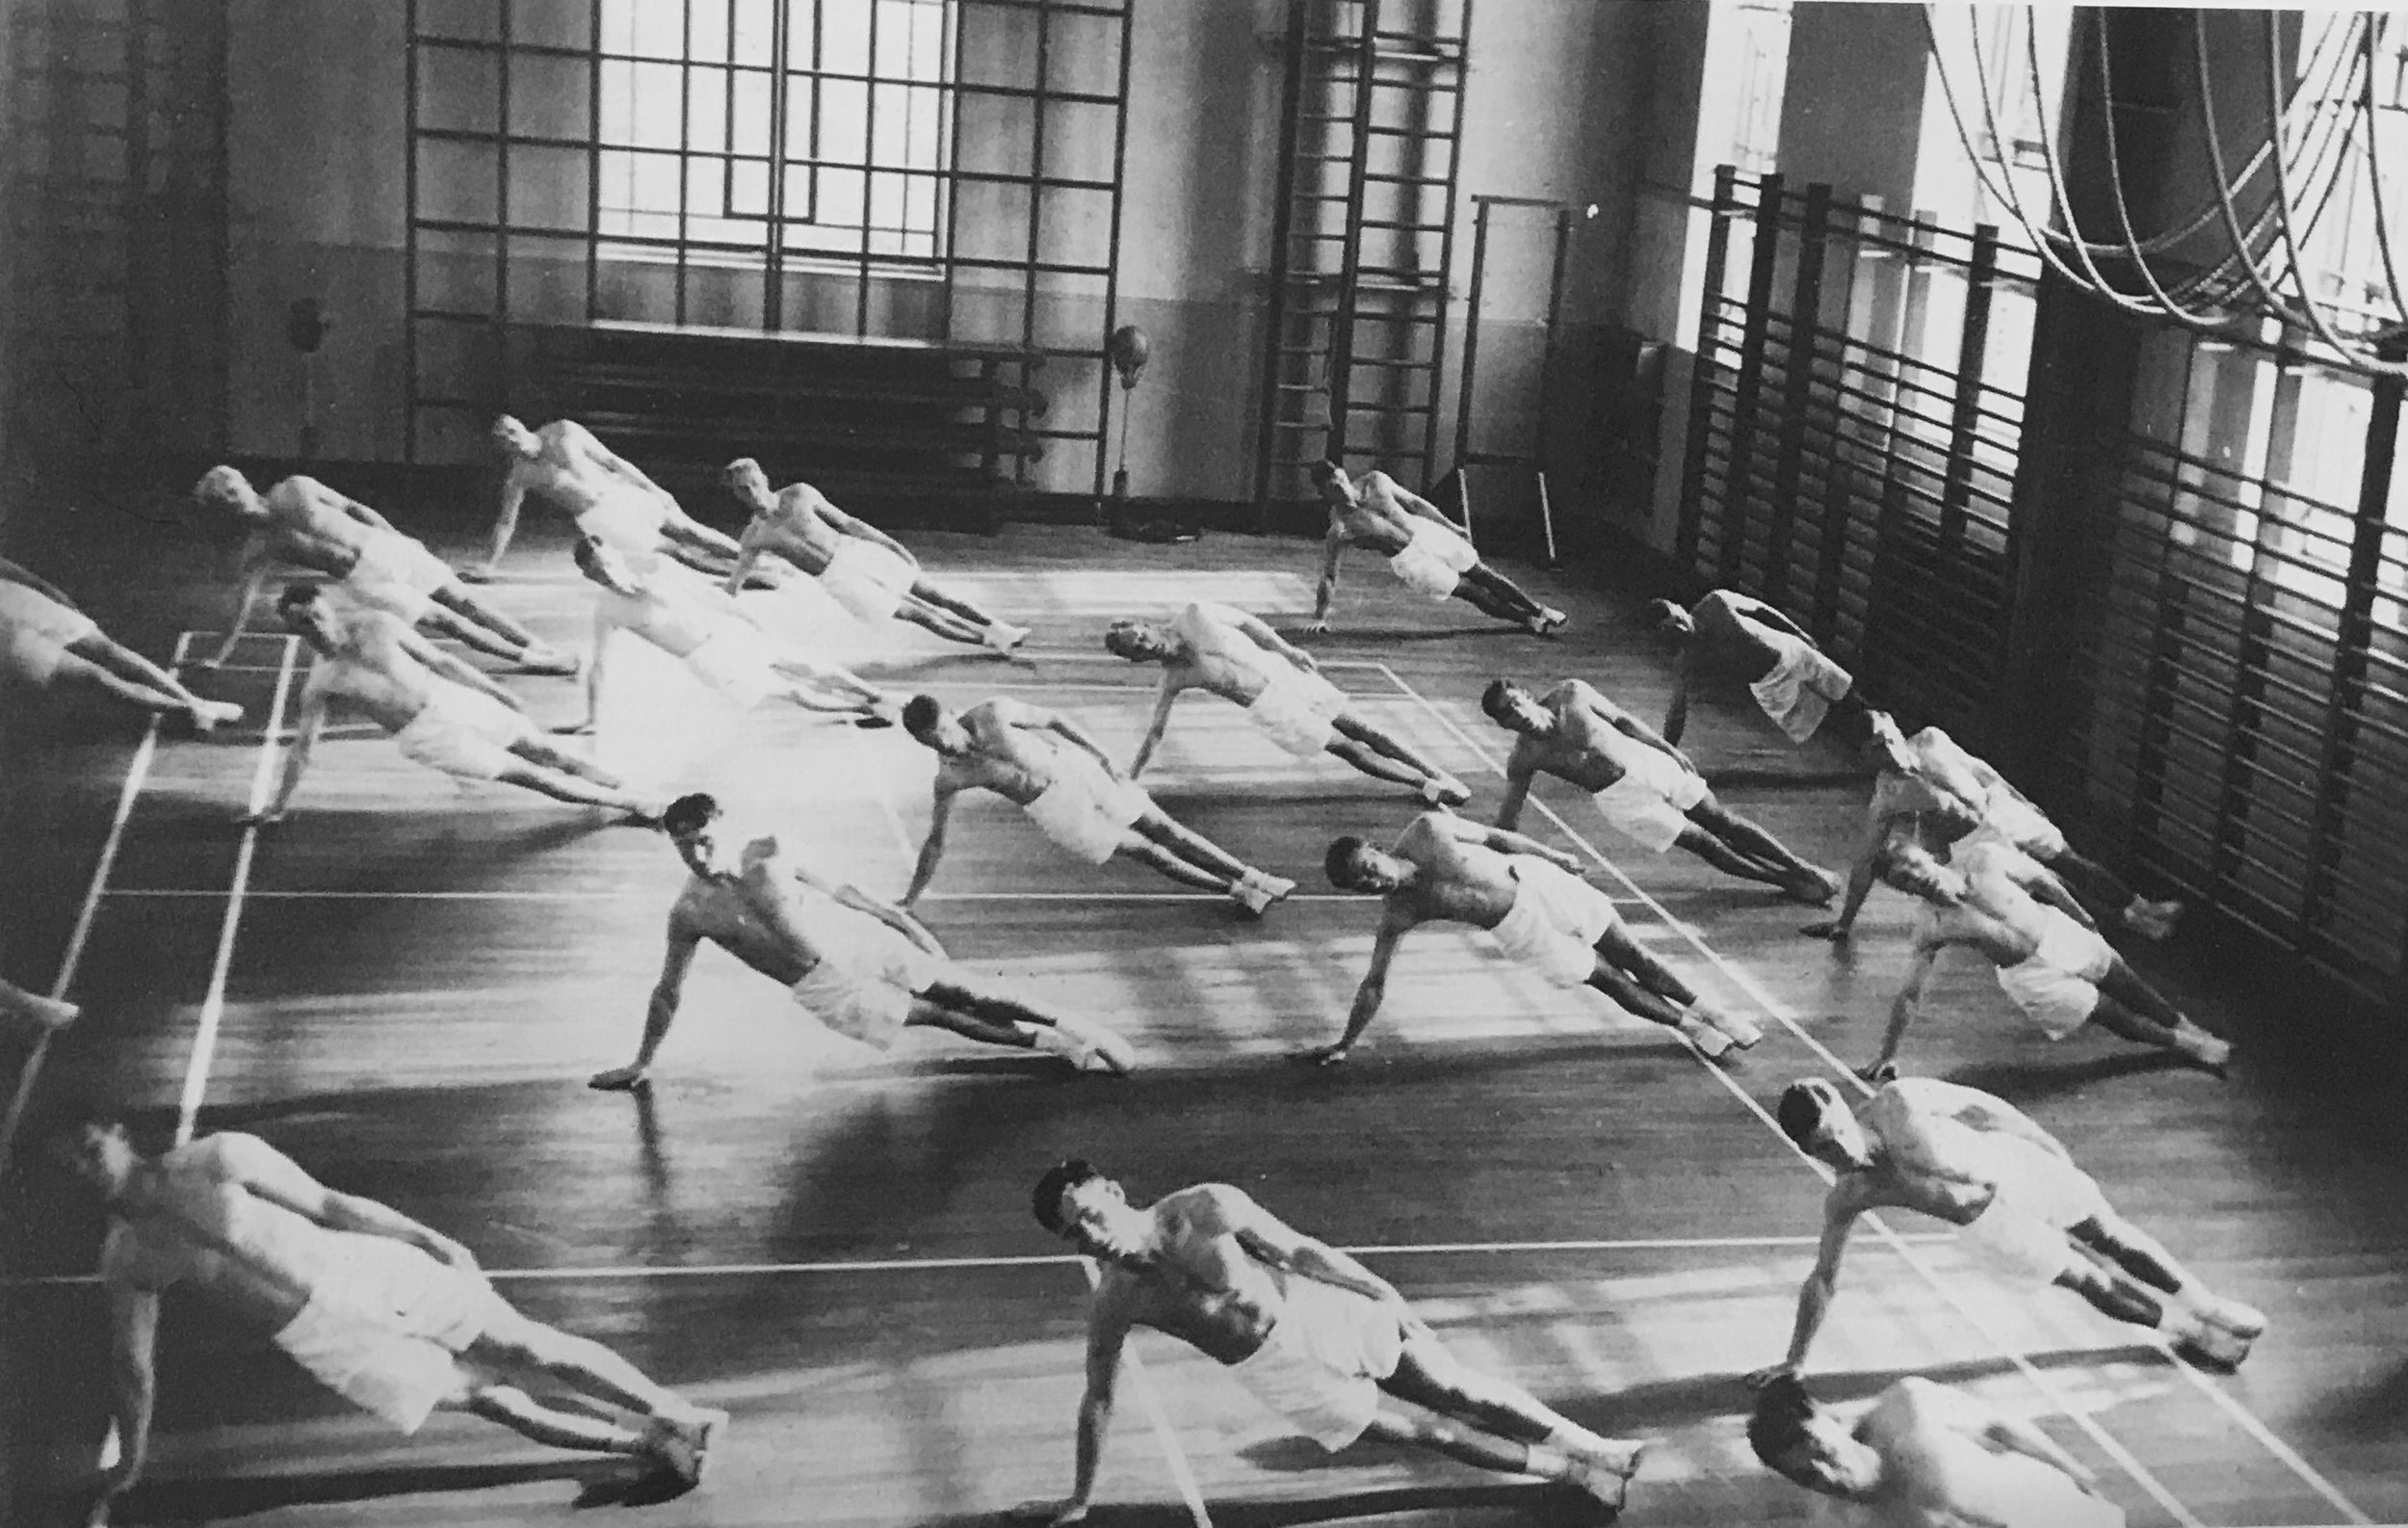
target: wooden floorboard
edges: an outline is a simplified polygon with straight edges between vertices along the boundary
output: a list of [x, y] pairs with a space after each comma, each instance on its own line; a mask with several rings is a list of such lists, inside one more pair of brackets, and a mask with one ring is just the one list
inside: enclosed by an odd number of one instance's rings
[[[1056, 1155], [1089, 1154], [1148, 1196], [1206, 1177], [1237, 1182], [1298, 1226], [1367, 1251], [1467, 1357], [1509, 1372], [1590, 1426], [1661, 1437], [1626, 1518], [1672, 1524], [1805, 1521], [1810, 1501], [1746, 1454], [1741, 1373], [1778, 1356], [1818, 1220], [1819, 1183], [1758, 1115], [1790, 1078], [1869, 1056], [1903, 962], [1907, 907], [1880, 891], [1844, 950], [1797, 936], [1814, 913], [1685, 857], [1634, 855], [1565, 790], [1537, 797], [1631, 878], [1599, 874], [1649, 946], [1772, 1033], [1717, 1076], [1662, 1031], [1517, 971], [1470, 930], [1421, 930], [1405, 942], [1386, 1011], [1351, 1063], [1328, 1071], [1291, 1059], [1337, 1031], [1368, 953], [1374, 906], [1331, 892], [1318, 867], [1334, 833], [1393, 834], [1414, 804], [1334, 762], [1287, 759], [1217, 701], [1187, 698], [1149, 783], [1171, 813], [1307, 893], [1259, 923], [1136, 869], [1073, 864], [1000, 803], [965, 804], [926, 913], [964, 966], [1129, 1033], [1145, 1067], [1124, 1083], [918, 1031], [882, 1058], [826, 1035], [724, 955], [705, 952], [648, 1099], [593, 1094], [581, 1079], [631, 1053], [681, 868], [662, 838], [495, 787], [461, 791], [353, 726], [327, 743], [291, 821], [257, 837], [239, 909], [229, 893], [283, 644], [260, 638], [201, 687], [254, 708], [246, 727], [204, 741], [163, 732], [71, 988], [90, 1015], [51, 1049], [39, 1095], [106, 1092], [159, 1140], [172, 1127], [204, 1014], [217, 1023], [201, 1127], [257, 1130], [336, 1186], [388, 1201], [466, 1240], [524, 1309], [602, 1340], [740, 1417], [721, 1473], [647, 1522], [971, 1523], [1068, 1481], [1084, 1281], [1026, 1214], [1026, 1185]], [[2180, 1521], [2100, 1445], [2104, 1434], [2202, 1524], [2311, 1524], [2340, 1515], [2242, 1417], [2243, 1409], [2378, 1521], [2408, 1517], [2408, 1383], [2395, 1345], [2408, 1302], [2398, 1055], [2338, 1052], [2312, 1015], [2240, 1010], [2188, 981], [2181, 939], [2143, 958], [2203, 1020], [2247, 1045], [2238, 1079], [2223, 1085], [2088, 1035], [2053, 1046], [2021, 1027], [1987, 974], [1946, 961], [1911, 1065], [2002, 1093], [2063, 1135], [2123, 1210], [2274, 1323], [2244, 1373], [2209, 1390], [2065, 1295], [2002, 1296], [1910, 1215], [1913, 1257], [1863, 1239], [1813, 1366], [1819, 1389], [1851, 1400], [1906, 1372], [1935, 1374], [2033, 1415], [2101, 1472], [2135, 1525]], [[458, 1420], [396, 1440], [200, 1312], [170, 1306], [158, 1467], [121, 1520], [471, 1525], [543, 1520], [623, 1495], [621, 1473]], [[915, 538], [937, 577], [1037, 628], [1029, 659], [1008, 661], [849, 624], [810, 593], [747, 596], [789, 635], [887, 682], [962, 704], [998, 693], [1066, 710], [1124, 755], [1147, 719], [1148, 675], [1101, 654], [1102, 622], [1200, 595], [1250, 606], [1292, 629], [1310, 607], [1312, 545], [1219, 537], [1185, 548], [1130, 547], [1079, 530]], [[829, 872], [897, 895], [926, 819], [931, 757], [900, 734], [725, 710], [642, 651], [616, 672], [600, 755], [647, 782], [711, 790]], [[1492, 814], [1502, 739], [1475, 703], [1488, 677], [1586, 677], [1644, 716], [1661, 715], [1671, 673], [1622, 600], [1567, 572], [1530, 577], [1576, 624], [1547, 643], [1403, 596], [1350, 566], [1334, 637], [1315, 644], [1363, 710], [1461, 773]], [[1282, 1438], [1209, 1361], [1158, 1340], [1139, 1350], [1214, 1524], [1592, 1521], [1577, 1500], [1365, 1444], [1330, 1460]], [[18, 1499], [41, 1522], [102, 1428], [93, 1217], [41, 1174], [22, 1175], [10, 1206], [6, 1332]], [[89, 713], [23, 712], [8, 729], [0, 970], [30, 987], [55, 974], [139, 730]], [[1788, 751], [1739, 697], [1714, 697], [1688, 742], [1733, 805], [1827, 864], [1847, 852], [1862, 793], [1826, 750]], [[224, 616], [172, 540], [66, 564], [17, 548], [154, 652]], [[1095, 1522], [1190, 1523], [1157, 1429], [1125, 1398]], [[491, 595], [556, 641], [582, 640], [583, 592], [536, 526]], [[507, 676], [542, 720], [572, 717], [576, 683]], [[228, 911], [240, 914], [216, 1000], [213, 965]], [[114, 610], [75, 576], [120, 578]]]

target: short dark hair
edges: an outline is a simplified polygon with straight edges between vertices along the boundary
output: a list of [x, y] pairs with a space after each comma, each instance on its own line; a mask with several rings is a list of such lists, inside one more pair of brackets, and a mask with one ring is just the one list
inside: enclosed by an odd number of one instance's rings
[[1805, 1425], [1817, 1414], [1817, 1404], [1796, 1375], [1784, 1373], [1773, 1377], [1759, 1393], [1747, 1427], [1748, 1439], [1759, 1460], [1778, 1471], [1782, 1467], [1780, 1462], [1806, 1438]]
[[1677, 602], [1667, 598], [1657, 598], [1649, 601], [1644, 612], [1645, 619], [1651, 626], [1661, 628], [1668, 621], [1676, 618], [1686, 618], [1689, 613]]
[[1781, 1128], [1791, 1141], [1802, 1147], [1821, 1124], [1825, 1110], [1819, 1092], [1804, 1080], [1791, 1083], [1784, 1091], [1777, 1105], [1776, 1118]]
[[318, 598], [322, 593], [321, 586], [314, 581], [301, 580], [286, 584], [276, 602], [279, 612], [308, 603]]
[[1480, 699], [1480, 708], [1492, 721], [1500, 719], [1501, 709], [1508, 694], [1518, 687], [1513, 681], [1501, 677], [1492, 680], [1483, 690]]
[[903, 708], [902, 720], [905, 729], [917, 736], [934, 724], [942, 713], [942, 706], [931, 695], [920, 694], [911, 698]]
[[581, 569], [589, 572], [597, 566], [595, 554], [602, 548], [603, 543], [595, 536], [579, 536], [571, 544], [572, 559]]
[[1035, 1219], [1047, 1231], [1059, 1234], [1062, 1231], [1061, 1201], [1068, 1192], [1079, 1185], [1102, 1178], [1102, 1172], [1085, 1158], [1071, 1158], [1057, 1163], [1040, 1176], [1032, 1194], [1032, 1208]]
[[1331, 883], [1345, 889], [1350, 889], [1353, 859], [1366, 846], [1366, 840], [1357, 835], [1348, 834], [1339, 836], [1330, 843], [1324, 858], [1324, 874]]
[[1308, 468], [1309, 475], [1318, 485], [1332, 481], [1341, 469], [1335, 460], [1325, 457], [1311, 463]]
[[664, 830], [673, 836], [678, 835], [702, 828], [720, 814], [721, 807], [712, 795], [697, 792], [682, 796], [671, 802], [662, 812], [661, 825]]
[[123, 1114], [110, 1103], [80, 1096], [50, 1104], [39, 1112], [29, 1134], [39, 1145], [38, 1158], [53, 1166], [64, 1166], [67, 1150], [90, 1129], [131, 1131]]

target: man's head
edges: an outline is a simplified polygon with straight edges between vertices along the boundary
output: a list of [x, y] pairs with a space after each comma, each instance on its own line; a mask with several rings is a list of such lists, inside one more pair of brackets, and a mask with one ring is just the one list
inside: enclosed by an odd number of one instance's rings
[[1881, 847], [1874, 856], [1873, 870], [1890, 886], [1941, 907], [1958, 906], [1966, 899], [1970, 887], [1963, 874], [1938, 857], [1926, 842], [1926, 826], [1922, 813], [1906, 813], [1889, 822]]
[[641, 593], [643, 584], [617, 550], [599, 539], [591, 536], [583, 536], [572, 544], [572, 557], [581, 573], [593, 583], [622, 594], [633, 595]]
[[243, 473], [230, 465], [222, 464], [212, 467], [193, 488], [193, 498], [201, 505], [229, 512], [242, 518], [254, 520], [268, 518], [268, 511], [253, 487]]
[[1332, 460], [1324, 458], [1311, 464], [1309, 475], [1316, 488], [1326, 504], [1333, 508], [1350, 507], [1357, 501], [1356, 489], [1345, 470]]
[[496, 418], [490, 429], [490, 435], [503, 455], [521, 460], [533, 460], [541, 454], [542, 444], [539, 436], [514, 416], [503, 413]]
[[1145, 1216], [1129, 1205], [1123, 1189], [1085, 1159], [1073, 1158], [1056, 1164], [1039, 1178], [1031, 1197], [1034, 1218], [1049, 1231], [1069, 1241], [1085, 1254], [1101, 1258], [1131, 1254], [1143, 1250]]
[[301, 636], [321, 652], [329, 651], [337, 645], [339, 630], [338, 622], [319, 585], [313, 582], [299, 581], [286, 586], [279, 596], [276, 608], [279, 619], [288, 629]]
[[711, 826], [721, 816], [721, 808], [714, 797], [704, 793], [693, 793], [673, 800], [664, 810], [659, 824], [690, 870], [699, 877], [717, 873], [717, 847]]
[[1131, 662], [1164, 662], [1176, 655], [1180, 646], [1178, 640], [1170, 631], [1159, 623], [1134, 619], [1120, 619], [1108, 626], [1103, 643], [1109, 651]]
[[955, 756], [969, 751], [970, 737], [958, 720], [931, 696], [921, 694], [913, 697], [903, 707], [901, 718], [905, 730], [916, 740], [945, 756]]
[[1411, 867], [1358, 836], [1343, 835], [1331, 842], [1325, 855], [1324, 871], [1331, 883], [1343, 890], [1361, 893], [1385, 894], [1406, 883]]
[[1792, 1083], [1781, 1095], [1775, 1117], [1785, 1134], [1803, 1151], [1836, 1170], [1847, 1171], [1869, 1166], [1872, 1158], [1864, 1129], [1832, 1083], [1819, 1078], [1805, 1078]]
[[60, 1121], [45, 1137], [45, 1156], [67, 1172], [106, 1202], [117, 1200], [142, 1160], [121, 1119], [99, 1109], [84, 1109]]
[[1688, 611], [1670, 599], [1659, 598], [1650, 601], [1645, 610], [1645, 619], [1651, 630], [1667, 641], [1676, 644], [1685, 644], [1695, 635], [1694, 621]]
[[772, 487], [765, 471], [757, 461], [748, 457], [733, 460], [721, 469], [720, 482], [730, 493], [748, 506], [756, 507], [772, 498]]
[[1853, 1436], [1838, 1417], [1816, 1403], [1793, 1374], [1776, 1376], [1759, 1394], [1748, 1427], [1748, 1438], [1759, 1459], [1768, 1467], [1804, 1488], [1845, 1499], [1861, 1499], [1872, 1489], [1880, 1475], [1880, 1456]]
[[1549, 731], [1554, 724], [1554, 717], [1531, 692], [1512, 679], [1497, 678], [1488, 685], [1481, 696], [1481, 710], [1497, 724], [1522, 736], [1536, 736]]

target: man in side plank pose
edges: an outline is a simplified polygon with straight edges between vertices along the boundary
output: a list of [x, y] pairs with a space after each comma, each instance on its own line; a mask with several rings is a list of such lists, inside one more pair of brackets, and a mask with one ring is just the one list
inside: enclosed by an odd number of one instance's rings
[[574, 421], [560, 420], [532, 431], [512, 415], [501, 415], [492, 426], [492, 438], [509, 464], [485, 562], [460, 575], [475, 583], [491, 579], [513, 537], [521, 505], [530, 491], [573, 518], [581, 534], [596, 537], [614, 547], [638, 569], [647, 571], [663, 554], [713, 577], [724, 575], [740, 552], [735, 540], [690, 516], [669, 493]]
[[1294, 891], [1294, 883], [1251, 867], [1165, 813], [1142, 788], [1120, 774], [1091, 736], [1062, 714], [1002, 698], [986, 701], [956, 715], [923, 694], [904, 706], [903, 725], [915, 739], [938, 753], [931, 822], [903, 904], [911, 908], [929, 883], [943, 854], [953, 804], [963, 791], [985, 788], [1019, 805], [1050, 841], [1091, 866], [1124, 854], [1182, 883], [1225, 894], [1254, 917]]
[[767, 558], [774, 555], [819, 580], [822, 589], [857, 619], [873, 625], [891, 618], [914, 623], [944, 639], [1009, 653], [1029, 637], [1029, 629], [1006, 623], [928, 578], [911, 553], [877, 528], [842, 511], [808, 484], [797, 483], [773, 493], [760, 464], [748, 458], [732, 461], [722, 472], [722, 483], [751, 513], [741, 540], [742, 555], [726, 585], [731, 592]]
[[1705, 1004], [1695, 991], [1636, 941], [1605, 894], [1579, 879], [1580, 860], [1505, 829], [1485, 829], [1447, 812], [1426, 812], [1415, 819], [1385, 853], [1349, 834], [1331, 842], [1324, 864], [1328, 878], [1340, 889], [1383, 895], [1386, 903], [1370, 962], [1340, 1041], [1311, 1054], [1324, 1065], [1343, 1061], [1384, 999], [1389, 968], [1402, 935], [1426, 922], [1455, 920], [1490, 932], [1506, 954], [1531, 965], [1556, 987], [1592, 987], [1636, 1016], [1675, 1029], [1711, 1057], [1756, 1043], [1762, 1033], [1751, 1021]]
[[1287, 1225], [1236, 1187], [1212, 1182], [1185, 1188], [1141, 1208], [1086, 1161], [1072, 1158], [1044, 1172], [1032, 1195], [1036, 1221], [1102, 1267], [1087, 1322], [1086, 1389], [1079, 1409], [1073, 1491], [1067, 1501], [1028, 1504], [1014, 1515], [1064, 1526], [1084, 1520], [1089, 1510], [1127, 1335], [1141, 1325], [1185, 1342], [1220, 1363], [1263, 1404], [1327, 1452], [1335, 1453], [1364, 1436], [1429, 1450], [1482, 1469], [1556, 1480], [1618, 1510], [1647, 1443], [1602, 1437], [1560, 1415], [1510, 1382], [1475, 1372], [1453, 1356], [1397, 1290], [1353, 1258]]
[[400, 533], [378, 512], [305, 476], [285, 477], [262, 496], [238, 469], [220, 464], [203, 477], [194, 490], [196, 500], [227, 512], [245, 526], [246, 540], [240, 558], [243, 585], [236, 612], [223, 640], [202, 667], [216, 667], [229, 656], [248, 624], [275, 563], [293, 563], [326, 576], [328, 594], [349, 605], [385, 611], [403, 621], [536, 673], [574, 674], [576, 659], [537, 640], [525, 627], [472, 596], [450, 567], [418, 541]]
[[155, 715], [183, 715], [200, 734], [243, 716], [239, 704], [203, 699], [141, 654], [114, 641], [60, 589], [13, 562], [0, 558], [0, 680], [43, 692], [59, 687], [93, 692]]
[[906, 912], [869, 898], [851, 885], [831, 885], [786, 858], [776, 838], [753, 838], [729, 864], [711, 828], [721, 813], [715, 798], [697, 792], [669, 804], [661, 822], [691, 876], [669, 914], [667, 954], [647, 1006], [646, 1023], [635, 1062], [595, 1074], [589, 1085], [601, 1090], [630, 1090], [641, 1085], [674, 1020], [694, 956], [706, 939], [791, 991], [795, 1003], [835, 1032], [882, 1051], [890, 1050], [905, 1027], [940, 1027], [980, 1042], [1059, 1054], [1079, 1069], [1127, 1074], [1135, 1059], [1125, 1040], [1097, 1024], [1038, 1009], [975, 985], [950, 962], [932, 935]]
[[2062, 1145], [2008, 1103], [1976, 1090], [1924, 1077], [1891, 1081], [1871, 1098], [1860, 1120], [1829, 1081], [1809, 1077], [1784, 1091], [1775, 1117], [1793, 1143], [1837, 1174], [1827, 1196], [1818, 1261], [1801, 1288], [1793, 1331], [1785, 1359], [1749, 1377], [1758, 1387], [1800, 1370], [1834, 1297], [1839, 1269], [1857, 1219], [1890, 1205], [1926, 1214], [1959, 1227], [1959, 1244], [1989, 1273], [2021, 1284], [2067, 1288], [2113, 1320], [2159, 1330], [2184, 1360], [2215, 1373], [2236, 1370], [2265, 1325], [2264, 1315], [2239, 1302], [2214, 1297], [2152, 1238], [2112, 1210], [2094, 1181], [2074, 1165]]
[[1319, 672], [1316, 661], [1253, 616], [1222, 604], [1195, 601], [1166, 623], [1123, 619], [1108, 628], [1103, 642], [1109, 650], [1132, 663], [1158, 662], [1165, 670], [1152, 722], [1128, 769], [1132, 780], [1141, 774], [1164, 737], [1176, 698], [1185, 690], [1201, 690], [1238, 704], [1266, 735], [1290, 754], [1307, 758], [1327, 751], [1368, 775], [1413, 788], [1428, 805], [1460, 805], [1470, 793], [1460, 781], [1395, 737], [1371, 725], [1349, 708], [1347, 696]]
[[1710, 676], [1729, 675], [1745, 683], [1760, 708], [1796, 745], [1806, 744], [1828, 721], [1834, 737], [1847, 750], [1861, 749], [1868, 735], [1868, 707], [1855, 691], [1852, 676], [1823, 653], [1803, 630], [1769, 603], [1730, 591], [1714, 589], [1687, 611], [1668, 599], [1654, 600], [1647, 609], [1659, 635], [1681, 650], [1679, 672], [1662, 732], [1675, 746], [1683, 738], [1692, 688]]
[[1336, 462], [1324, 460], [1312, 465], [1312, 477], [1329, 511], [1312, 630], [1325, 633], [1338, 584], [1338, 566], [1347, 548], [1360, 548], [1385, 559], [1390, 571], [1410, 590], [1430, 599], [1459, 598], [1491, 617], [1527, 627], [1532, 634], [1549, 635], [1565, 623], [1565, 613], [1543, 605], [1483, 562], [1464, 534], [1430, 502], [1405, 489], [1383, 472], [1372, 471], [1358, 487]]
[[137, 1151], [120, 1121], [92, 1115], [51, 1136], [51, 1154], [104, 1202], [109, 1220], [99, 1274], [109, 1301], [113, 1414], [121, 1449], [89, 1520], [96, 1525], [144, 1471], [156, 1391], [154, 1349], [162, 1293], [181, 1286], [220, 1314], [269, 1338], [321, 1383], [403, 1434], [415, 1434], [435, 1409], [468, 1411], [548, 1446], [634, 1456], [698, 1485], [729, 1420], [725, 1411], [701, 1408], [665, 1389], [605, 1347], [522, 1316], [495, 1292], [465, 1246], [384, 1205], [327, 1188], [268, 1143], [247, 1133], [216, 1132], [151, 1157]]

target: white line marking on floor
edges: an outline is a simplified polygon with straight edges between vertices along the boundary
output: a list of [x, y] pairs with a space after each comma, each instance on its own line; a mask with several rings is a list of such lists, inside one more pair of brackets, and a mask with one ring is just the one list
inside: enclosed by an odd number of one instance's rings
[[[249, 890], [250, 900], [362, 900], [589, 902], [660, 901], [659, 887], [602, 891], [558, 890], [395, 890], [349, 889]], [[924, 893], [920, 903], [1226, 903], [1225, 894], [1199, 892], [1060, 892], [959, 891]], [[106, 894], [117, 898], [218, 899], [229, 894], [218, 888], [113, 888]], [[1297, 892], [1283, 899], [1283, 903], [1370, 903], [1374, 900], [1357, 894]], [[900, 840], [906, 858], [915, 856], [918, 848], [903, 837]]]
[[[259, 834], [258, 824], [246, 823], [239, 841], [224, 911], [181, 1094], [174, 1144], [179, 1146], [192, 1141], [211, 1067], [224, 1007], [225, 988]], [[247, 813], [253, 816], [265, 808], [275, 784], [279, 749], [275, 746], [301, 644], [298, 638], [287, 638], [250, 789]]]
[[[1132, 1380], [1165, 1454], [1167, 1464], [1192, 1522], [1199, 1528], [1211, 1528], [1211, 1519], [1189, 1461], [1140, 1356], [1132, 1349], [1123, 1349]], [[1091, 1291], [1100, 1286], [1100, 1274], [1092, 1260], [1081, 1256], [1077, 1260]]]

